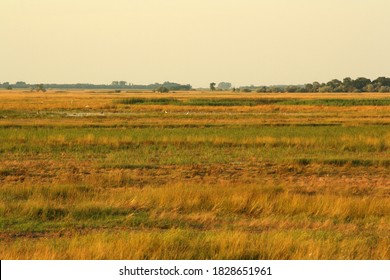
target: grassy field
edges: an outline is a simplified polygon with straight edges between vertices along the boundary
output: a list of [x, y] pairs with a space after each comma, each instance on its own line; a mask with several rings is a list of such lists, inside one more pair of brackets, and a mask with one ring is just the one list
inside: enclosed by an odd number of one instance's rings
[[216, 92], [181, 92], [166, 94], [135, 92], [51, 91], [44, 93], [2, 90], [0, 94], [0, 253], [0, 259], [390, 259], [390, 94], [269, 94]]

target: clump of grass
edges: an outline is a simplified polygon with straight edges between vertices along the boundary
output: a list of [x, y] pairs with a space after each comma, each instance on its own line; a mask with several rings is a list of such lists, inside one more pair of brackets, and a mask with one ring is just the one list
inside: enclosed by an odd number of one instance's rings
[[60, 220], [64, 218], [68, 213], [68, 210], [66, 209], [56, 207], [44, 206], [46, 207], [42, 207], [32, 208], [31, 211], [30, 216], [34, 219], [41, 221], [51, 221]]
[[110, 207], [105, 207], [95, 206], [91, 205], [93, 206], [80, 207], [73, 210], [72, 210], [71, 214], [74, 219], [79, 220], [95, 220], [104, 219], [121, 216], [125, 216], [129, 214], [132, 210], [133, 209], [129, 209]]
[[17, 174], [17, 170], [16, 169], [8, 168], [3, 168], [5, 169], [1, 169], [0, 172], [0, 177], [3, 176], [9, 176], [15, 174]]

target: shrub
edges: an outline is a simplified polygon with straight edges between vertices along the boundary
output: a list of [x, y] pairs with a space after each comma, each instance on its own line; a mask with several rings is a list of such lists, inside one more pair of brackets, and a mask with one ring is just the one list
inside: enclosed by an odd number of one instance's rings
[[166, 87], [162, 86], [156, 89], [156, 91], [160, 93], [168, 93], [169, 91], [170, 90]]

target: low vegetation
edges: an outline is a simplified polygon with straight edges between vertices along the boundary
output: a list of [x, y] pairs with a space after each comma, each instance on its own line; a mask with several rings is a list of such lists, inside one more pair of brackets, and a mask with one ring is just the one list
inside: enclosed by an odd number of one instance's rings
[[218, 98], [198, 99], [200, 98], [183, 100], [172, 98], [127, 98], [116, 101], [121, 104], [143, 104], [150, 105], [154, 104], [159, 105], [195, 106], [246, 106], [269, 105], [309, 105], [332, 106], [390, 106], [390, 98], [353, 99], [342, 99], [338, 98], [326, 99], [315, 99], [293, 98], [228, 98]]

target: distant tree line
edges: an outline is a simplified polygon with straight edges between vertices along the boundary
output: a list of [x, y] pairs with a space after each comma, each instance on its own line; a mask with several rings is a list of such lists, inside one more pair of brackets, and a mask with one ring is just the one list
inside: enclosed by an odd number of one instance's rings
[[[338, 93], [357, 92], [390, 92], [390, 78], [384, 77], [380, 77], [374, 80], [362, 77], [355, 79], [347, 77], [342, 80], [334, 79], [326, 83], [315, 82], [302, 85], [294, 85], [250, 86], [236, 88], [232, 87], [230, 82], [221, 82], [217, 85], [215, 82], [210, 83], [210, 90], [231, 90], [235, 92], [284, 93], [282, 92], [295, 93], [302, 93], [306, 92], [315, 93], [333, 92]], [[29, 89], [32, 91], [44, 91], [49, 88], [62, 89], [113, 89], [117, 91], [129, 89], [150, 90], [161, 92], [178, 91], [180, 90], [185, 91], [192, 90], [191, 84], [182, 84], [171, 82], [157, 83], [145, 85], [134, 84], [123, 81], [114, 81], [110, 84], [90, 84], [86, 83], [68, 84], [28, 84], [22, 81], [19, 81], [14, 84], [8, 82], [0, 83], [0, 88], [11, 89]]]
[[293, 85], [259, 86], [253, 86], [237, 88], [233, 88], [233, 91], [244, 92], [250, 92], [255, 91], [260, 93], [264, 93], [268, 92], [273, 93], [279, 93], [283, 92], [294, 93], [303, 93], [307, 92], [312, 93], [318, 92], [319, 93], [331, 92], [338, 93], [348, 93], [356, 92], [354, 93], [365, 92], [390, 92], [390, 78], [384, 77], [380, 77], [374, 80], [362, 77], [356, 79], [352, 79], [348, 77], [342, 80], [334, 79], [326, 83], [322, 83], [316, 82], [310, 83], [303, 85]]
[[124, 82], [126, 81], [113, 81], [110, 85], [104, 84], [90, 84], [86, 83], [68, 84], [28, 84], [24, 82], [20, 81], [14, 84], [10, 84], [9, 82], [0, 83], [0, 88], [11, 89], [28, 89], [32, 90], [52, 88], [59, 89], [122, 89], [133, 89], [156, 90], [162, 87], [166, 88], [170, 91], [176, 91], [181, 90], [185, 91], [188, 90], [192, 90], [192, 86], [189, 84], [181, 84], [167, 81], [163, 83], [157, 83], [146, 85], [140, 85]]
[[213, 82], [209, 84], [209, 87], [211, 91], [223, 91], [230, 90], [232, 88], [232, 84], [228, 82], [222, 82], [218, 83], [218, 85], [214, 82]]

